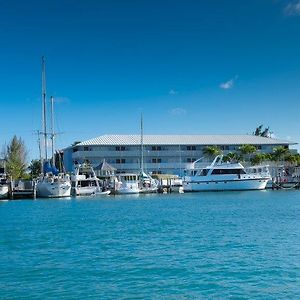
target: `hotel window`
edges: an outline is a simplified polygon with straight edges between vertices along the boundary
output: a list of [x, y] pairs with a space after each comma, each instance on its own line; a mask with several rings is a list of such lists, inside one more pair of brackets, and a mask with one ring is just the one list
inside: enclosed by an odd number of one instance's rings
[[124, 164], [125, 163], [125, 159], [116, 159], [116, 164]]
[[152, 146], [152, 151], [161, 151], [161, 146]]
[[125, 146], [116, 146], [115, 149], [117, 151], [125, 151]]
[[192, 163], [196, 161], [196, 158], [187, 158], [187, 162], [190, 163]]
[[187, 146], [187, 150], [190, 151], [195, 151], [196, 150], [196, 146], [195, 146], [189, 145], [191, 146]]
[[153, 158], [152, 161], [152, 163], [161, 163], [161, 158]]
[[158, 170], [154, 170], [152, 173], [153, 175], [158, 174], [162, 174], [162, 172]]

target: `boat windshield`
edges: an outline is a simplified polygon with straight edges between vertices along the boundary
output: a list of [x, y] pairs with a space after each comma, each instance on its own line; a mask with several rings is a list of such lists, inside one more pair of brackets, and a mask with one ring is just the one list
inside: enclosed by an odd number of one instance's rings
[[230, 175], [235, 174], [246, 174], [245, 170], [243, 169], [215, 169], [212, 171], [212, 175], [227, 175], [232, 174]]
[[202, 169], [199, 175], [200, 176], [207, 176], [208, 172], [209, 174], [210, 169]]

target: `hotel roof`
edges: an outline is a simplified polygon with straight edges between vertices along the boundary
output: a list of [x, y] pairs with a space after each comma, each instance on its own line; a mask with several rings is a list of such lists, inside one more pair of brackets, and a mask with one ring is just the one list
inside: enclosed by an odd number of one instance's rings
[[[252, 135], [143, 135], [143, 144], [146, 145], [241, 145], [245, 144], [260, 145], [294, 145], [298, 143], [290, 141], [264, 137]], [[141, 135], [103, 135], [98, 137], [84, 141], [76, 145], [77, 146], [107, 145], [141, 145]]]

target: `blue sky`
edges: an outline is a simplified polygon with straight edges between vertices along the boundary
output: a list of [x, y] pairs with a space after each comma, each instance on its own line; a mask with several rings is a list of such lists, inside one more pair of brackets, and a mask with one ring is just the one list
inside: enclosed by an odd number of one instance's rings
[[32, 0], [0, 1], [0, 83], [1, 119], [0, 146], [7, 144], [14, 134], [24, 138], [31, 159], [38, 156], [38, 149], [36, 132], [41, 126], [41, 55], [46, 56], [47, 95], [56, 97], [55, 116], [56, 130], [61, 133], [57, 138], [57, 148], [69, 146], [74, 140], [84, 140], [104, 134], [138, 134], [140, 114], [144, 115], [144, 134], [238, 134], [251, 133], [260, 123], [270, 127], [276, 137], [300, 142], [299, 120], [300, 106], [300, 0], [229, 0], [225, 1], [129, 0], [87, 0], [83, 1], [57, 0], [46, 1]]

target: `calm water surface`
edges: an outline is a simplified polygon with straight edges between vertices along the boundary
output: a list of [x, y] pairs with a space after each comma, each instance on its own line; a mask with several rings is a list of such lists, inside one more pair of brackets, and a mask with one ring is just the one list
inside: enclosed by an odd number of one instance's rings
[[155, 195], [55, 200], [29, 200], [0, 202], [0, 299], [228, 299], [300, 299], [300, 191], [263, 191], [261, 192], [237, 192]]

